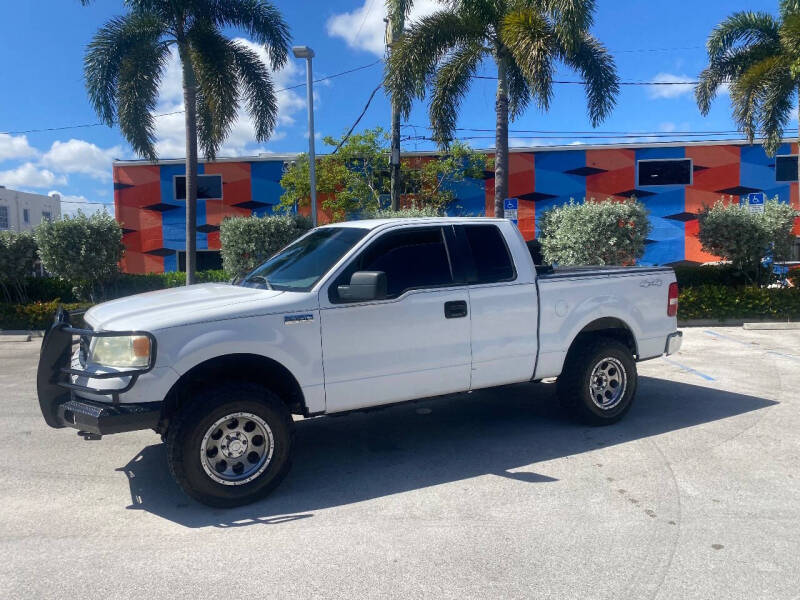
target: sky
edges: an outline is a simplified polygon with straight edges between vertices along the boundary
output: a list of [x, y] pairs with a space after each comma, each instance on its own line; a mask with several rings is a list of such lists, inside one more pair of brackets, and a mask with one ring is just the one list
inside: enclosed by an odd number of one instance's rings
[[[98, 0], [86, 8], [77, 0], [0, 0], [3, 17], [3, 39], [0, 45], [0, 185], [24, 191], [62, 195], [62, 212], [113, 210], [112, 160], [137, 158], [117, 128], [100, 125], [86, 95], [82, 64], [86, 47], [99, 27], [125, 10], [122, 0]], [[310, 45], [315, 51], [314, 76], [321, 79], [352, 69], [359, 69], [315, 84], [316, 152], [330, 150], [321, 141], [324, 136], [341, 136], [356, 120], [383, 75], [385, 0], [274, 0], [291, 29], [294, 44]], [[512, 147], [652, 140], [720, 138], [704, 132], [733, 131], [729, 98], [721, 93], [706, 118], [699, 114], [690, 85], [623, 85], [613, 113], [592, 135], [582, 85], [557, 84], [551, 110], [546, 114], [534, 106], [509, 126]], [[599, 0], [592, 32], [613, 54], [622, 82], [694, 81], [706, 63], [704, 44], [711, 29], [728, 15], [739, 10], [777, 11], [777, 0], [677, 0], [670, 2], [644, 2], [640, 0]], [[275, 88], [299, 87], [279, 92], [279, 121], [273, 137], [265, 143], [256, 142], [247, 114], [241, 114], [219, 156], [237, 156], [308, 151], [304, 61], [291, 58], [283, 69], [273, 73]], [[457, 133], [477, 149], [493, 146], [495, 81], [475, 79], [461, 109]], [[157, 150], [161, 158], [183, 157], [183, 114], [157, 117]], [[173, 57], [162, 80], [157, 113], [170, 113], [183, 109], [180, 74], [177, 59]], [[389, 129], [390, 105], [379, 89], [356, 130], [378, 126]], [[428, 103], [418, 102], [404, 125], [402, 135], [411, 139], [429, 136]], [[441, 8], [436, 0], [416, 0], [411, 20]], [[406, 139], [402, 150], [433, 150], [430, 141]], [[263, 53], [243, 32], [230, 30], [226, 34]], [[577, 75], [562, 68], [556, 78], [575, 81]], [[483, 64], [480, 73], [493, 75], [493, 64]]]

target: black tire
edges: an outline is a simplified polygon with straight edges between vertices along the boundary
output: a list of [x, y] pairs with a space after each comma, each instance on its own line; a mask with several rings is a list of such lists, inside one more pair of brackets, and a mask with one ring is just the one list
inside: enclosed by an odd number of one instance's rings
[[[574, 418], [591, 425], [608, 425], [619, 421], [630, 409], [635, 397], [638, 380], [636, 365], [630, 349], [615, 339], [606, 337], [578, 339], [568, 354], [563, 371], [557, 381], [557, 394], [561, 404]], [[596, 367], [599, 369], [595, 378], [596, 388], [592, 387], [592, 375]], [[609, 381], [608, 372], [614, 373], [615, 378]], [[609, 386], [617, 380], [617, 388]], [[619, 393], [618, 388], [624, 386]], [[618, 373], [620, 366], [623, 371]]]
[[[294, 424], [286, 405], [277, 395], [262, 386], [251, 384], [230, 383], [198, 394], [171, 422], [167, 437], [167, 457], [169, 469], [175, 480], [187, 495], [209, 506], [227, 508], [248, 504], [264, 497], [280, 483], [290, 469], [294, 434]], [[206, 471], [201, 458], [201, 448], [207, 433], [214, 424], [228, 416], [237, 413], [246, 413], [255, 417], [268, 427], [269, 433], [261, 438], [261, 445], [272, 450], [263, 451], [264, 459], [253, 475], [253, 479], [245, 482], [223, 483], [216, 481]], [[214, 474], [217, 478], [223, 478], [221, 474]], [[225, 426], [221, 425], [217, 429], [224, 430]]]

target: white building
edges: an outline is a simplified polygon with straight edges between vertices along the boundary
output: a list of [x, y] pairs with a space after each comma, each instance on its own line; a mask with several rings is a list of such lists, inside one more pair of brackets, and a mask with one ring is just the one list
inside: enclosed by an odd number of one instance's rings
[[17, 191], [0, 186], [0, 230], [11, 230], [18, 231], [29, 230], [35, 227], [44, 220], [55, 220], [61, 217], [60, 195], [56, 194], [50, 196]]

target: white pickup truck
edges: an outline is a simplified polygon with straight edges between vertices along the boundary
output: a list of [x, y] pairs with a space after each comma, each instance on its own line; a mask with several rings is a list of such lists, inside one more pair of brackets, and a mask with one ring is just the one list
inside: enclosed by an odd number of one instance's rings
[[290, 469], [295, 414], [310, 417], [365, 409], [417, 399], [556, 377], [559, 401], [578, 418], [593, 424], [615, 423], [631, 408], [637, 385], [636, 362], [676, 352], [683, 338], [676, 329], [677, 285], [671, 268], [622, 267], [537, 270], [525, 241], [511, 221], [482, 218], [426, 218], [353, 221], [315, 228], [264, 263], [236, 284], [205, 284], [146, 293], [97, 305], [84, 314], [85, 328], [76, 328], [61, 310], [43, 340], [37, 382], [40, 407], [49, 426], [77, 428], [88, 439], [125, 431], [153, 429], [167, 442], [169, 470], [186, 493], [205, 504], [227, 507], [253, 502], [275, 488]]

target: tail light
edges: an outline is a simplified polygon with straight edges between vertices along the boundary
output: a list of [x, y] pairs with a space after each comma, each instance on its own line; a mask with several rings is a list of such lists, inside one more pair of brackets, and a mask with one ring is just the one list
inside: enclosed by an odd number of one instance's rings
[[677, 315], [678, 307], [678, 302], [679, 290], [677, 282], [674, 282], [669, 284], [668, 296], [667, 315], [672, 317]]

